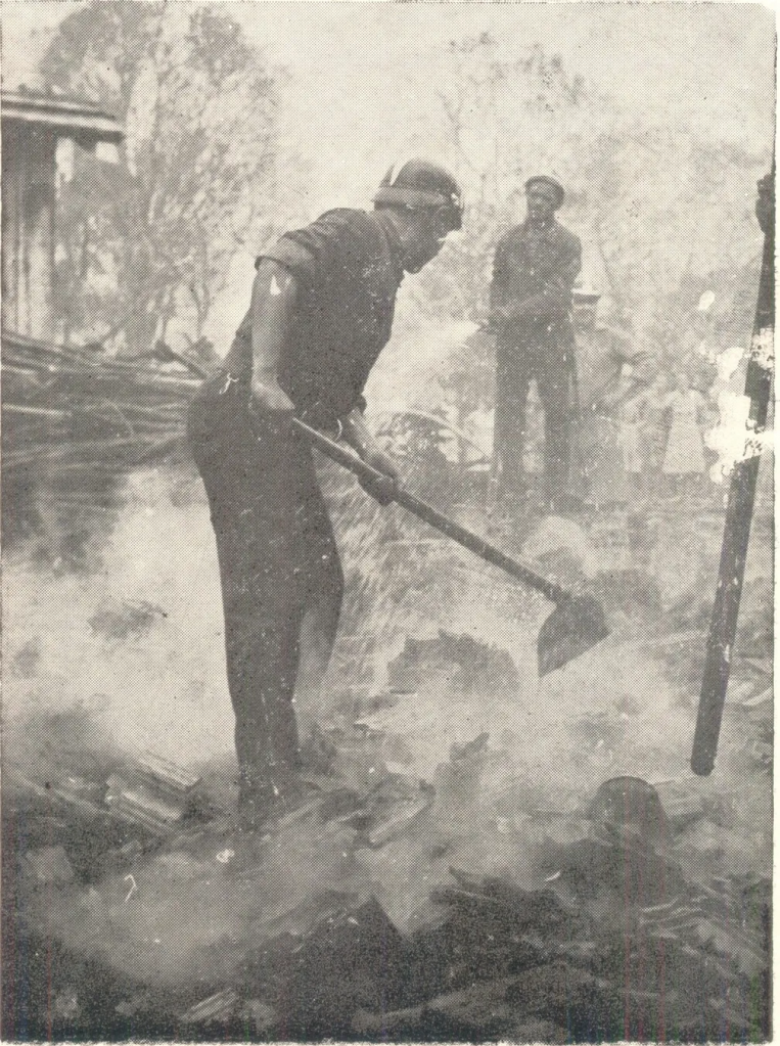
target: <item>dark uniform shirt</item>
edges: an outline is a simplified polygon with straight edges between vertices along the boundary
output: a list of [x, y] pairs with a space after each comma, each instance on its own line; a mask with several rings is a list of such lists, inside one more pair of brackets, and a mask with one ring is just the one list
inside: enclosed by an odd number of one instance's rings
[[[303, 229], [286, 233], [273, 248], [264, 252], [255, 263], [267, 257], [288, 268], [299, 284], [291, 331], [282, 350], [278, 374], [279, 385], [295, 404], [297, 414], [313, 424], [329, 427], [356, 407], [364, 408], [363, 390], [371, 369], [391, 334], [396, 295], [403, 276], [401, 245], [392, 223], [380, 213], [347, 209], [331, 210]], [[251, 309], [240, 325], [224, 366], [234, 378], [248, 379], [252, 369]]]
[[495, 254], [491, 295], [492, 308], [505, 308], [525, 302], [532, 303], [532, 308], [516, 321], [509, 320], [503, 326], [507, 334], [521, 336], [549, 326], [550, 322], [569, 334], [570, 322], [571, 294], [575, 279], [581, 268], [581, 240], [553, 219], [547, 225], [539, 226], [527, 221], [506, 233], [499, 242]]

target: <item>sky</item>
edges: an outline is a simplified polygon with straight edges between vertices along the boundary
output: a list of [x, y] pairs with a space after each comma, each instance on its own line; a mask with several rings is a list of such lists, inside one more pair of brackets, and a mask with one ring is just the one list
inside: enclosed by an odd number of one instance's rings
[[[305, 2], [256, 0], [218, 4], [235, 18], [271, 64], [287, 69], [283, 99], [283, 129], [291, 148], [301, 156], [310, 172], [301, 217], [313, 217], [329, 206], [365, 204], [382, 173], [396, 160], [435, 148], [439, 91], [453, 83], [457, 71], [447, 44], [488, 31], [500, 43], [504, 57], [520, 56], [531, 44], [541, 43], [548, 54], [559, 53], [570, 75], [577, 73], [648, 123], [671, 121], [682, 127], [706, 126], [712, 136], [770, 156], [774, 124], [774, 9], [758, 3], [480, 3]], [[85, 4], [68, 0], [2, 0], [3, 86], [34, 85], [35, 66], [60, 21]]]
[[[488, 31], [503, 44], [508, 57], [539, 41], [548, 53], [561, 53], [567, 68], [651, 119], [708, 120], [719, 125], [725, 139], [742, 137], [758, 147], [773, 125], [774, 12], [765, 5], [749, 3], [468, 3], [275, 2], [257, 1], [218, 4], [241, 23], [249, 39], [262, 49], [269, 60], [290, 70], [285, 97], [285, 118], [324, 191], [362, 189], [369, 172], [347, 174], [351, 154], [363, 152], [366, 140], [379, 141], [380, 162], [387, 167], [437, 112], [437, 90], [451, 79], [455, 69], [446, 49], [449, 41]], [[84, 3], [67, 0], [2, 0], [3, 84], [33, 83], [36, 64], [58, 23]]]

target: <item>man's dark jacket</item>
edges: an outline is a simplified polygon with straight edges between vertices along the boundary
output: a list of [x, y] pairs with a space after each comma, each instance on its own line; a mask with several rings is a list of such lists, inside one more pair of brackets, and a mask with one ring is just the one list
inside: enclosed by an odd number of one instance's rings
[[571, 295], [574, 282], [581, 269], [581, 240], [554, 220], [540, 228], [527, 221], [506, 233], [499, 242], [495, 254], [491, 292], [492, 313], [505, 312], [505, 318], [496, 320], [502, 338], [517, 344], [541, 339], [547, 343], [570, 343], [574, 340], [571, 319]]

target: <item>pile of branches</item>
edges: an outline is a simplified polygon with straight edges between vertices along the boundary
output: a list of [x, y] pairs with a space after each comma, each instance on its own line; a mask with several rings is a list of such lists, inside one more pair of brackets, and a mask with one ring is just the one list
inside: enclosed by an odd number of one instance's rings
[[184, 447], [184, 419], [186, 407], [200, 380], [185, 359], [155, 351], [131, 361], [110, 358], [89, 349], [59, 346], [13, 333], [2, 335], [3, 482], [6, 536], [9, 516], [13, 516], [12, 535], [18, 533], [21, 521], [29, 517], [42, 494], [60, 510], [81, 509], [88, 511], [109, 506], [121, 477], [139, 466], [180, 457]]
[[109, 358], [84, 349], [57, 346], [14, 334], [2, 338], [4, 434], [4, 469], [10, 472], [45, 464], [70, 473], [99, 468], [123, 472], [144, 462], [165, 456], [181, 440], [184, 411], [199, 379], [180, 366], [180, 373], [166, 372], [155, 353], [132, 361]]

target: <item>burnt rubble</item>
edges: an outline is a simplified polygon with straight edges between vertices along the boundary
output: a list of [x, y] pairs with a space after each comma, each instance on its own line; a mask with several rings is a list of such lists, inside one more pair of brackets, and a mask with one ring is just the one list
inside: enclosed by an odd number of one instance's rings
[[[764, 1038], [770, 1034], [770, 882], [751, 873], [693, 882], [675, 857], [676, 835], [716, 814], [702, 802], [685, 798], [685, 788], [665, 786], [668, 813], [656, 789], [635, 777], [605, 781], [586, 809], [573, 812], [567, 832], [544, 837], [520, 883], [511, 874], [491, 875], [447, 864], [448, 845], [436, 820], [440, 797], [432, 786], [383, 769], [368, 787], [365, 776], [312, 775], [310, 797], [258, 837], [243, 838], [215, 819], [196, 776], [150, 756], [124, 766], [103, 783], [81, 779], [40, 785], [16, 775], [4, 804], [5, 1038], [299, 1041], [445, 1041], [588, 1042], [621, 1040], [727, 1041]], [[355, 872], [363, 858], [392, 862], [413, 844], [429, 855], [435, 871], [412, 918], [399, 927], [384, 902], [380, 863], [371, 865], [377, 878]], [[154, 956], [179, 946], [163, 937], [185, 932], [187, 919], [205, 922], [204, 895], [247, 910], [240, 927], [208, 941], [188, 968], [184, 958], [173, 974]], [[487, 737], [456, 749], [437, 777], [440, 789], [467, 764], [487, 759]], [[308, 860], [322, 865], [299, 886], [284, 881], [283, 869]], [[151, 937], [133, 937], [147, 907]], [[153, 914], [173, 906], [181, 915], [167, 924]]]

